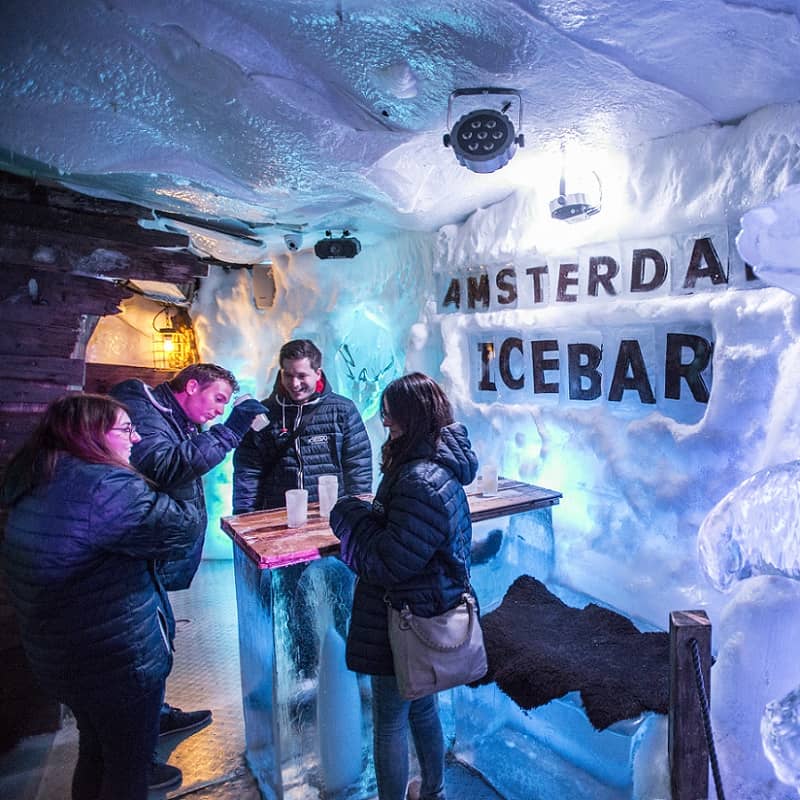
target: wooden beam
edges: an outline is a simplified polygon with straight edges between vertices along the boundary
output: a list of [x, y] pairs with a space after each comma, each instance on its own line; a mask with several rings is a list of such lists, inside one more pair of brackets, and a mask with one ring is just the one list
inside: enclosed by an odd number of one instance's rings
[[[3, 383], [3, 391], [6, 401], [12, 403], [35, 404], [46, 404], [65, 394], [70, 387], [59, 384], [45, 382], [12, 380], [6, 379]], [[82, 387], [82, 381], [72, 387], [72, 391], [79, 391]]]
[[144, 247], [188, 248], [189, 238], [186, 234], [171, 233], [142, 227], [138, 219], [149, 219], [153, 216], [147, 209], [139, 209], [138, 215], [126, 216], [119, 215], [113, 216], [82, 213], [72, 208], [62, 208], [0, 198], [0, 223], [9, 226], [10, 231], [15, 228], [31, 228], [50, 231], [57, 231], [90, 238], [108, 239]]
[[[115, 283], [89, 276], [50, 272], [32, 268], [8, 270], [0, 269], [0, 312], [5, 320], [23, 323], [41, 319], [46, 322], [51, 318], [55, 321], [63, 317], [74, 319], [81, 314], [112, 315], [119, 313], [121, 301], [134, 296], [131, 291]], [[38, 302], [34, 303], [29, 293], [29, 282], [32, 278], [37, 283]]]
[[11, 201], [66, 209], [85, 215], [94, 215], [105, 218], [112, 217], [131, 217], [135, 218], [150, 215], [149, 209], [133, 203], [94, 197], [63, 186], [56, 181], [44, 178], [31, 178], [0, 170], [0, 198]]
[[84, 378], [84, 360], [66, 357], [42, 356], [28, 353], [20, 355], [3, 354], [0, 358], [0, 380], [25, 380], [64, 385], [82, 385]]
[[4, 321], [0, 328], [0, 354], [8, 354], [22, 356], [39, 353], [66, 358], [71, 356], [81, 333], [81, 321], [78, 316], [74, 315], [71, 323], [61, 322], [53, 315], [48, 320], [45, 313], [39, 312], [27, 323]]
[[138, 378], [152, 387], [169, 380], [176, 374], [176, 370], [169, 370], [138, 366], [87, 362], [86, 366], [84, 387], [86, 392], [108, 393], [113, 386], [122, 381], [133, 378]]
[[672, 800], [705, 800], [708, 796], [709, 756], [691, 643], [696, 640], [699, 651], [704, 688], [710, 701], [711, 624], [705, 612], [701, 610], [688, 611], [675, 611], [670, 614], [670, 696], [668, 746], [671, 777]]
[[113, 238], [114, 229], [107, 230], [107, 238], [92, 237], [82, 234], [0, 222], [0, 262], [18, 267], [120, 278], [136, 278], [175, 283], [189, 282], [198, 277], [206, 277], [209, 265], [189, 253], [160, 250], [150, 246], [121, 242]]

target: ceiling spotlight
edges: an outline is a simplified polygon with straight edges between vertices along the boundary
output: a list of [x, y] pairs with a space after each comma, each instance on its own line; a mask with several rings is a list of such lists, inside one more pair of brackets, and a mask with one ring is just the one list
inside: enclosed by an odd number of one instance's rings
[[[521, 131], [522, 125], [522, 101], [518, 90], [482, 87], [484, 88], [458, 89], [452, 92], [448, 101], [447, 126], [451, 131], [443, 136], [444, 147], [452, 147], [458, 162], [472, 171], [484, 174], [494, 172], [507, 164], [514, 155], [517, 145], [524, 147], [524, 136]], [[518, 124], [519, 132], [516, 136], [514, 126], [506, 113], [513, 103], [509, 100], [504, 100], [499, 109], [480, 108], [463, 115], [451, 129], [450, 124], [453, 100], [459, 96], [515, 96], [518, 104]]]
[[581, 192], [567, 193], [565, 176], [566, 166], [565, 148], [562, 141], [561, 149], [562, 157], [562, 167], [559, 185], [559, 195], [549, 203], [551, 218], [572, 223], [585, 220], [601, 211], [602, 195], [602, 185], [596, 172], [592, 171], [598, 184], [600, 194], [596, 205], [589, 202], [585, 193]]
[[350, 236], [349, 230], [344, 230], [341, 237], [333, 238], [330, 230], [326, 232], [326, 238], [320, 240], [315, 244], [314, 249], [315, 255], [320, 259], [351, 258], [355, 257], [361, 250], [361, 245], [358, 239]]

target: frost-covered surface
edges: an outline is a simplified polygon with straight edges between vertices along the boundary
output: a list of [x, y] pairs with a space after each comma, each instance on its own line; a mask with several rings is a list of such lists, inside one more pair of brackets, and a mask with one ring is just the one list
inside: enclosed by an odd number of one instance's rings
[[[671, 609], [706, 608], [715, 626], [712, 706], [727, 797], [780, 800], [796, 794], [778, 783], [761, 749], [759, 726], [767, 702], [785, 697], [798, 683], [799, 584], [783, 576], [754, 576], [723, 595], [707, 578], [698, 562], [697, 531], [714, 506], [752, 474], [799, 458], [800, 311], [796, 295], [797, 189], [800, 179], [800, 66], [797, 4], [780, 0], [643, 2], [632, 13], [630, 2], [466, 2], [438, 9], [430, 3], [322, 3], [249, 0], [74, 2], [13, 2], [0, 29], [0, 167], [63, 178], [76, 187], [183, 213], [236, 220], [259, 244], [192, 234], [196, 250], [251, 262], [272, 259], [277, 292], [273, 309], [255, 308], [250, 271], [212, 269], [193, 311], [203, 356], [235, 369], [247, 390], [263, 397], [272, 385], [278, 348], [289, 337], [310, 336], [321, 344], [332, 383], [360, 403], [377, 454], [384, 432], [374, 412], [376, 395], [399, 369], [424, 369], [443, 380], [483, 460], [499, 463], [502, 474], [561, 490], [564, 502], [554, 509], [553, 579], [664, 627]], [[620, 414], [607, 403], [544, 402], [519, 394], [488, 405], [477, 396], [470, 366], [475, 340], [495, 332], [579, 334], [634, 329], [645, 339], [660, 325], [710, 329], [714, 344], [712, 392], [705, 412], [688, 420], [663, 406]], [[741, 254], [754, 265], [760, 282], [691, 295], [681, 293], [466, 315], [437, 313], [437, 276], [483, 264], [525, 266], [600, 246], [617, 251], [670, 238], [727, 229], [731, 270], [742, 272], [733, 243], [744, 214]], [[478, 176], [460, 167], [442, 144], [448, 95], [456, 86], [510, 85], [524, 92], [526, 147], [499, 173]], [[552, 221], [547, 207], [558, 189], [560, 140], [602, 179], [602, 213], [574, 226]], [[281, 236], [302, 227], [307, 248], [326, 227], [356, 230], [365, 248], [353, 261], [317, 261], [308, 250], [287, 255]], [[212, 519], [230, 510], [230, 462], [207, 478]], [[230, 555], [230, 542], [212, 529], [207, 555]], [[762, 564], [787, 565], [776, 540]]]
[[[365, 367], [382, 335], [403, 366], [428, 369], [443, 381], [482, 459], [498, 462], [502, 474], [563, 491], [563, 502], [554, 508], [553, 579], [666, 628], [669, 610], [705, 608], [714, 624], [713, 646], [719, 660], [712, 671], [712, 705], [727, 796], [782, 800], [796, 794], [778, 782], [761, 748], [759, 726], [767, 702], [784, 697], [800, 680], [793, 619], [800, 619], [800, 584], [784, 577], [764, 576], [742, 581], [729, 595], [719, 592], [703, 573], [698, 556], [698, 528], [715, 505], [753, 474], [799, 458], [800, 430], [797, 421], [800, 362], [798, 297], [759, 281], [749, 287], [638, 300], [627, 299], [465, 315], [436, 313], [436, 270], [486, 263], [525, 263], [541, 254], [568, 253], [591, 243], [641, 239], [726, 225], [735, 234], [742, 213], [777, 197], [800, 180], [800, 108], [787, 105], [760, 112], [735, 127], [703, 129], [624, 153], [618, 182], [605, 186], [611, 213], [558, 230], [533, 197], [516, 194], [503, 203], [477, 212], [463, 226], [444, 228], [437, 237], [397, 237], [346, 262], [320, 262], [303, 253], [274, 259], [277, 299], [273, 310], [257, 310], [252, 301], [248, 271], [211, 272], [196, 308], [203, 355], [229, 365], [252, 382], [247, 388], [261, 395], [272, 383], [277, 349], [286, 338], [307, 334], [322, 344], [326, 370], [339, 390], [354, 395], [367, 389], [359, 379], [360, 362], [352, 380], [336, 361], [341, 342], [359, 343]], [[494, 330], [567, 330], [633, 325], [644, 331], [664, 320], [710, 325], [714, 341], [711, 399], [697, 422], [681, 422], [659, 407], [648, 413], [620, 414], [606, 404], [584, 407], [574, 403], [500, 402], [489, 405], [477, 401], [469, 368], [471, 335]], [[230, 489], [224, 469], [212, 475], [220, 510], [227, 513]], [[377, 418], [366, 419], [376, 453], [384, 435]], [[787, 558], [777, 552], [768, 558], [778, 568]], [[703, 168], [688, 153], [703, 152]], [[220, 551], [230, 552], [220, 536]]]
[[800, 293], [800, 279], [799, 275], [800, 253], [800, 185], [792, 185], [768, 204], [748, 210], [742, 217], [742, 230], [737, 239], [737, 246], [742, 256], [750, 263], [761, 278], [772, 285], [780, 286], [796, 294]]
[[[242, 219], [275, 245], [287, 227], [301, 225], [319, 235], [327, 228], [347, 227], [372, 241], [391, 229], [432, 230], [534, 183], [554, 197], [558, 183], [543, 166], [557, 161], [561, 140], [593, 151], [637, 145], [712, 123], [729, 123], [766, 105], [800, 100], [799, 22], [796, 3], [778, 0], [638, 0], [560, 0], [432, 3], [428, 0], [331, 2], [312, 0], [116, 0], [112, 3], [95, 0], [6, 0], [0, 32], [0, 168], [61, 177], [86, 190], [199, 217]], [[524, 109], [509, 108], [509, 119], [527, 138], [509, 166], [492, 175], [477, 175], [460, 166], [442, 143], [451, 91], [470, 87], [508, 87], [521, 91]], [[451, 124], [475, 107], [502, 108], [505, 96], [453, 103]]]
[[[711, 671], [712, 721], [726, 797], [739, 797], [751, 800], [797, 800], [797, 790], [780, 782], [764, 753], [761, 738], [761, 724], [766, 705], [785, 696], [798, 685], [797, 644], [800, 633], [800, 582], [777, 576], [759, 576], [740, 583], [733, 591], [723, 612], [712, 616], [714, 627], [713, 635], [717, 660]], [[787, 773], [785, 768], [779, 774], [782, 779]]]
[[794, 461], [765, 469], [750, 477], [723, 498], [704, 519], [698, 534], [698, 549], [701, 567], [713, 585], [720, 590], [728, 591], [734, 583], [759, 574], [778, 574], [800, 580], [800, 461]]
[[775, 773], [782, 782], [800, 787], [800, 691], [796, 688], [780, 699], [770, 701], [767, 705], [761, 723], [761, 730], [765, 754], [775, 769]]

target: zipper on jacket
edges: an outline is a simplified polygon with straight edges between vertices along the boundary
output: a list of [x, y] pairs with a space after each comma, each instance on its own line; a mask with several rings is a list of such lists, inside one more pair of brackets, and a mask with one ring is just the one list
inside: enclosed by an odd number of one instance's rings
[[[298, 464], [297, 487], [299, 489], [304, 489], [304, 464], [300, 441], [300, 436], [296, 436], [294, 442], [295, 450], [297, 457]], [[298, 412], [296, 416], [294, 428], [296, 431], [300, 423], [303, 412], [303, 406], [298, 404]]]
[[172, 653], [174, 649], [169, 641], [167, 630], [167, 624], [166, 617], [162, 609], [159, 606], [156, 610], [157, 622], [162, 638], [168, 654]]

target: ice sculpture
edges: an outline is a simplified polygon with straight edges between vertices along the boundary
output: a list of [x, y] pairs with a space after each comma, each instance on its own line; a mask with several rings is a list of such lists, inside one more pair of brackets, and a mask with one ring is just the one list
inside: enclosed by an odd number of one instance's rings
[[377, 413], [381, 394], [386, 385], [400, 373], [402, 362], [396, 355], [393, 346], [394, 336], [388, 324], [381, 314], [363, 308], [349, 314], [350, 327], [336, 351], [334, 361], [339, 391], [355, 403], [365, 421]]
[[779, 780], [789, 785], [800, 787], [800, 686], [787, 694], [783, 699], [770, 702], [765, 708], [761, 723], [761, 733], [764, 752], [771, 763]]
[[707, 514], [700, 527], [698, 535], [698, 551], [701, 567], [713, 585], [721, 591], [729, 591], [735, 582], [758, 574], [777, 574], [800, 579], [800, 461], [793, 461], [759, 471], [744, 481], [730, 492]]
[[[714, 586], [721, 591], [729, 591], [737, 582], [756, 575], [779, 575], [794, 579], [800, 578], [800, 493], [797, 488], [800, 477], [800, 461], [792, 461], [759, 471], [728, 493], [705, 517], [698, 534], [698, 550], [701, 567]], [[792, 786], [800, 787], [800, 686], [779, 700], [774, 700], [766, 705], [760, 724], [762, 747], [779, 780]]]

